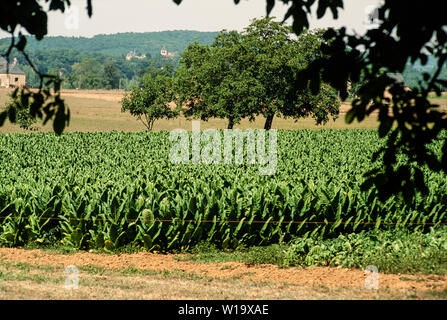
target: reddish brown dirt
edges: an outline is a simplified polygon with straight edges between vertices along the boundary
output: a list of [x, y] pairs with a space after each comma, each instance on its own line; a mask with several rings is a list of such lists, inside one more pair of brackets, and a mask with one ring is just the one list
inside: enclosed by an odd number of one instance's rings
[[[61, 254], [39, 250], [29, 250], [5, 248], [0, 248], [0, 259], [9, 262], [23, 262], [32, 265], [59, 265], [63, 266], [74, 265], [78, 267], [89, 266], [97, 266], [112, 270], [122, 270], [131, 267], [142, 270], [165, 271], [177, 270], [189, 273], [220, 279], [236, 278], [247, 281], [262, 282], [284, 283], [307, 286], [322, 286], [333, 289], [344, 288], [361, 289], [365, 287], [365, 281], [367, 274], [362, 270], [355, 269], [320, 267], [298, 268], [279, 268], [274, 265], [260, 265], [250, 266], [243, 263], [234, 262], [216, 263], [197, 263], [189, 261], [178, 261], [178, 257], [183, 256], [170, 254], [165, 255], [142, 252], [131, 254], [121, 254], [117, 255], [82, 252], [71, 254]], [[421, 275], [415, 276], [396, 274], [385, 274], [379, 273], [379, 283], [380, 289], [386, 289], [394, 291], [410, 290], [423, 291], [442, 291], [447, 290], [447, 276]]]

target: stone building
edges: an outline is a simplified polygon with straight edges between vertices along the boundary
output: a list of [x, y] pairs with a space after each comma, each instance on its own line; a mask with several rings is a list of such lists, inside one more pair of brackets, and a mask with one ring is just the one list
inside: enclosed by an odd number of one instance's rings
[[7, 67], [7, 62], [4, 58], [0, 57], [0, 87], [9, 88], [22, 87], [26, 85], [26, 77], [25, 73], [16, 66], [17, 60], [14, 58], [14, 62], [9, 64], [9, 71]]
[[164, 45], [160, 52], [161, 55], [165, 57], [173, 59], [171, 58], [174, 58], [177, 54], [177, 52], [168, 52], [165, 46]]
[[141, 55], [137, 55], [135, 50], [134, 50], [130, 52], [126, 55], [126, 60], [129, 61], [135, 58], [136, 59], [144, 59], [146, 58], [146, 54]]

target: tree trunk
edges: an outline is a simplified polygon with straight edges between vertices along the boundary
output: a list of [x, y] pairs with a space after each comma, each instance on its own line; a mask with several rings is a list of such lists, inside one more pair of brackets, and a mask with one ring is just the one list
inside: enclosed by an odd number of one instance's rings
[[232, 117], [229, 117], [229, 120], [227, 129], [233, 129], [234, 123], [234, 121]]
[[271, 128], [274, 116], [274, 114], [268, 114], [268, 117], [267, 115], [266, 120], [264, 128], [266, 130], [270, 130]]

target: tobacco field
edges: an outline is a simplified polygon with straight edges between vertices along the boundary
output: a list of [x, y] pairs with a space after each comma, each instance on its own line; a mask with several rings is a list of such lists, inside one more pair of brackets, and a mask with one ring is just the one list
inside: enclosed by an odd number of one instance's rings
[[[423, 231], [447, 222], [447, 178], [440, 173], [424, 171], [428, 179], [429, 194], [406, 204], [397, 195], [384, 202], [380, 202], [375, 191], [361, 191], [360, 186], [364, 179], [364, 173], [379, 165], [371, 163], [371, 154], [381, 146], [375, 130], [296, 130], [292, 131], [278, 131], [278, 159], [276, 173], [270, 176], [258, 175], [258, 164], [172, 164], [168, 157], [173, 144], [169, 139], [169, 132], [107, 133], [68, 133], [58, 136], [52, 133], [6, 134], [0, 135], [0, 246], [21, 246], [31, 243], [46, 245], [58, 243], [81, 249], [102, 249], [111, 250], [130, 245], [143, 247], [151, 251], [185, 251], [202, 241], [208, 241], [226, 250], [242, 246], [257, 246], [289, 241], [297, 237], [321, 239], [329, 239], [345, 234], [374, 230], [386, 230], [402, 228]], [[440, 144], [432, 147], [440, 150]]]

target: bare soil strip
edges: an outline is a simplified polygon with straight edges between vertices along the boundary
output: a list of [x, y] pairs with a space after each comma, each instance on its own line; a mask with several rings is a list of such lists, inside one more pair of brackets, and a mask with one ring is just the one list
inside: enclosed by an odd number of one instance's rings
[[[38, 299], [169, 299], [429, 299], [446, 297], [447, 283], [447, 276], [425, 275], [379, 274], [379, 290], [369, 290], [365, 288], [365, 280], [368, 275], [363, 270], [353, 269], [321, 267], [281, 269], [274, 265], [258, 265], [252, 266], [236, 262], [214, 263], [199, 263], [177, 260], [178, 255], [162, 255], [143, 252], [117, 255], [82, 252], [71, 254], [61, 254], [50, 251], [0, 248], [0, 274], [14, 274], [16, 276], [0, 277], [0, 299], [19, 299], [23, 298]], [[78, 290], [67, 290], [63, 285], [66, 276], [63, 272], [68, 265], [74, 265], [82, 270], [91, 267], [99, 267], [103, 271], [93, 272], [79, 272], [80, 284]], [[17, 276], [21, 271], [16, 267], [4, 264], [25, 263], [33, 268], [32, 272], [40, 274], [37, 278]], [[48, 271], [44, 266], [52, 266], [56, 271]], [[130, 269], [137, 270], [131, 274], [122, 272]]]

